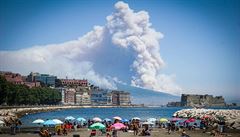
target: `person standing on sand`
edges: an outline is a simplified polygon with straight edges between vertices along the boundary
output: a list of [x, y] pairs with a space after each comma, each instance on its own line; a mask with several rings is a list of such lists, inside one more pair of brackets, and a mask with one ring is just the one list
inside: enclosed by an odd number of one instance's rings
[[114, 128], [113, 127], [112, 133], [112, 137], [117, 137], [117, 130]]
[[134, 135], [138, 135], [139, 126], [138, 125], [135, 121], [133, 125], [133, 127]]

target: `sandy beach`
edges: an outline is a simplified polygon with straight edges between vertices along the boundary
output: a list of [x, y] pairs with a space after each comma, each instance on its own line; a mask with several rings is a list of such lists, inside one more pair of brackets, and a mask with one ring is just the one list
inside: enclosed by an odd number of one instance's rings
[[[181, 134], [181, 132], [177, 131], [170, 134], [168, 134], [166, 129], [154, 128], [151, 132], [151, 137], [179, 137]], [[77, 131], [73, 131], [69, 133], [68, 133], [67, 137], [73, 137], [73, 135], [80, 135], [80, 137], [89, 137], [91, 131], [86, 128], [82, 128], [84, 129], [80, 129]], [[186, 130], [187, 134], [191, 137], [211, 137], [210, 132], [204, 133], [203, 134], [202, 130], [193, 130], [195, 131]], [[18, 137], [38, 137], [40, 136], [36, 133], [37, 134], [31, 133], [19, 133], [15, 135], [5, 134], [0, 134], [0, 137], [7, 137], [11, 136]], [[118, 137], [136, 137], [136, 135], [133, 135], [133, 132], [126, 132], [118, 131]], [[238, 137], [239, 137], [240, 133], [239, 132], [237, 133], [224, 133], [225, 136]], [[101, 135], [99, 131], [98, 137], [104, 137], [107, 135]], [[54, 135], [54, 137], [61, 137], [58, 135]], [[62, 134], [61, 136], [63, 136]]]

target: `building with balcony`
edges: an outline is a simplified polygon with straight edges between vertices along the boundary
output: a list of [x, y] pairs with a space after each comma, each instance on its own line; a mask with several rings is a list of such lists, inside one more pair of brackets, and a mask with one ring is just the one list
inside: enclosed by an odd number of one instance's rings
[[76, 88], [76, 105], [91, 105], [91, 98], [90, 91], [88, 87], [80, 87], [80, 86]]
[[131, 103], [130, 94], [129, 92], [121, 91], [114, 90], [111, 92], [112, 100], [112, 105], [130, 105]]
[[112, 105], [112, 98], [111, 93], [107, 92], [109, 91], [105, 89], [93, 88], [91, 91], [91, 101], [92, 105]]
[[75, 105], [76, 99], [76, 90], [73, 88], [68, 88], [64, 90], [64, 104], [73, 105]]

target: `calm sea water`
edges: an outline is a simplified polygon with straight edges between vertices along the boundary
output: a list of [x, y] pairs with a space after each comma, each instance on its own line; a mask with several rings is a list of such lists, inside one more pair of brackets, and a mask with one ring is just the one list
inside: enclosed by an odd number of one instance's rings
[[[169, 118], [177, 111], [182, 109], [184, 108], [178, 107], [145, 107], [141, 108], [86, 108], [72, 109], [60, 110], [48, 112], [39, 113], [27, 115], [21, 118], [22, 123], [23, 121], [23, 126], [33, 126], [35, 125], [31, 122], [37, 119], [39, 119], [47, 120], [48, 119], [59, 119], [63, 121], [68, 116], [72, 116], [76, 118], [81, 117], [85, 118], [86, 119], [91, 119], [95, 117], [99, 117], [102, 119], [108, 118], [112, 119], [115, 116], [119, 116], [125, 119], [130, 119], [134, 117], [138, 117], [142, 119], [140, 120], [145, 120], [149, 118]], [[240, 109], [240, 108], [236, 108], [236, 109]]]

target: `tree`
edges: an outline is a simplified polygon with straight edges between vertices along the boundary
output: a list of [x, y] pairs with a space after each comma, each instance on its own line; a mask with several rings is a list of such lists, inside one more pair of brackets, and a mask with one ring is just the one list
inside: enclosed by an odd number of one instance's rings
[[1, 76], [0, 79], [0, 104], [15, 105], [26, 105], [45, 104], [58, 104], [61, 100], [61, 93], [54, 89], [53, 89], [46, 87], [39, 87], [31, 88], [31, 89], [24, 85], [16, 85], [9, 82], [7, 82], [5, 78]]

